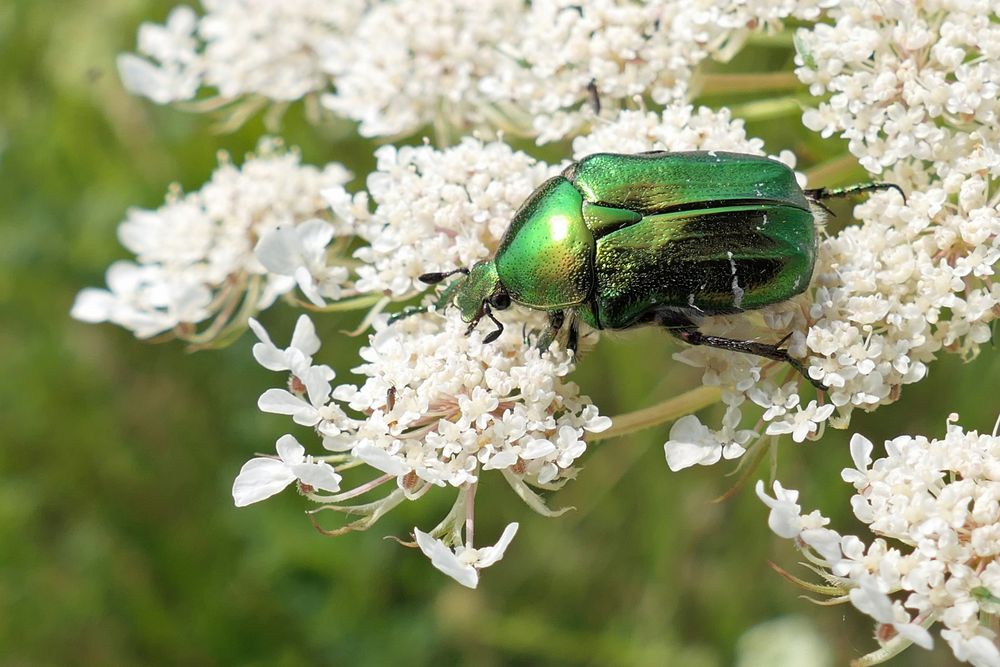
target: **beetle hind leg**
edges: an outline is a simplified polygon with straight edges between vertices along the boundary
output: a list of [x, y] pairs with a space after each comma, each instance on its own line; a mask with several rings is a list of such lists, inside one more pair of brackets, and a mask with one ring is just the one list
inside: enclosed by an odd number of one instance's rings
[[678, 325], [674, 323], [662, 323], [670, 334], [691, 345], [701, 345], [758, 356], [788, 364], [815, 387], [819, 391], [828, 391], [827, 387], [820, 382], [810, 377], [799, 360], [789, 356], [787, 349], [780, 347], [788, 337], [776, 344], [769, 344], [752, 341], [733, 339], [717, 336], [704, 334], [692, 322], [686, 325]]
[[882, 190], [895, 189], [902, 197], [905, 204], [906, 198], [905, 193], [900, 186], [892, 183], [882, 182], [869, 182], [841, 188], [818, 188], [805, 190], [804, 193], [808, 199], [818, 204], [827, 199], [840, 198], [844, 198], [859, 194]]

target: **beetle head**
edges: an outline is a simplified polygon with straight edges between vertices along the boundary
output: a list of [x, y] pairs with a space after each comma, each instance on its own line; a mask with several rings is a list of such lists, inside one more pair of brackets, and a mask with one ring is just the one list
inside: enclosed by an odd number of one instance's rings
[[447, 287], [442, 296], [446, 299], [453, 295], [454, 305], [459, 309], [463, 321], [470, 324], [468, 331], [472, 331], [484, 316], [488, 317], [497, 325], [497, 329], [486, 336], [483, 342], [490, 343], [498, 337], [504, 328], [492, 314], [491, 309], [504, 310], [512, 304], [510, 297], [500, 280], [493, 260], [478, 261], [471, 269], [462, 269], [455, 272], [426, 274], [420, 276], [420, 280], [429, 284], [437, 283], [456, 272], [466, 274]]

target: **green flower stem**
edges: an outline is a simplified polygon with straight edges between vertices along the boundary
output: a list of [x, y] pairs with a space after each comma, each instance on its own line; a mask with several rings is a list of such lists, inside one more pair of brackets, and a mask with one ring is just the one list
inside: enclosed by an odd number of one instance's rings
[[756, 72], [731, 74], [727, 73], [709, 73], [702, 76], [701, 81], [700, 95], [746, 93], [766, 91], [795, 89], [804, 86], [793, 72]]
[[650, 427], [673, 421], [719, 401], [721, 396], [721, 390], [717, 387], [701, 386], [652, 406], [617, 416], [612, 418], [612, 426], [604, 432], [589, 435], [587, 439], [593, 441], [606, 440], [635, 432]]
[[359, 296], [347, 298], [339, 301], [332, 302], [324, 306], [317, 306], [307, 301], [296, 300], [296, 305], [315, 312], [338, 312], [364, 309], [374, 305], [384, 298], [381, 294], [365, 294]]
[[859, 168], [857, 157], [849, 153], [845, 153], [835, 158], [820, 163], [805, 171], [810, 187], [813, 183], [826, 185], [845, 181], [851, 173]]
[[791, 49], [794, 45], [794, 29], [787, 29], [783, 31], [769, 34], [762, 32], [754, 32], [749, 35], [746, 41], [746, 46], [754, 46], [778, 48], [787, 48]]
[[748, 102], [730, 107], [733, 116], [749, 121], [761, 121], [801, 114], [803, 106], [801, 99], [795, 96], [785, 96]]

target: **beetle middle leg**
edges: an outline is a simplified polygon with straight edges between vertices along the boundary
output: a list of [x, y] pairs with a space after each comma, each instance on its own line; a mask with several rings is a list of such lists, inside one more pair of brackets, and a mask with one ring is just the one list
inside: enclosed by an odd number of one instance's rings
[[807, 380], [819, 391], [828, 391], [827, 387], [817, 380], [810, 377], [799, 360], [789, 356], [787, 349], [779, 347], [787, 338], [776, 344], [769, 344], [753, 341], [741, 340], [705, 334], [700, 331], [695, 324], [689, 321], [681, 321], [677, 318], [672, 317], [659, 322], [670, 334], [691, 345], [701, 345], [753, 355], [789, 364], [803, 377]]
[[538, 339], [537, 346], [540, 350], [547, 350], [553, 341], [557, 339], [564, 325], [565, 319], [565, 311], [561, 310], [555, 310], [547, 312], [548, 321], [548, 325], [545, 330]]
[[900, 186], [892, 183], [882, 182], [869, 182], [841, 188], [826, 188], [824, 187], [805, 190], [804, 193], [808, 199], [818, 203], [823, 200], [837, 198], [846, 198], [858, 194], [882, 190], [894, 189], [900, 194], [905, 204], [906, 198], [905, 193]]
[[548, 325], [537, 341], [537, 347], [545, 352], [553, 342], [558, 339], [564, 328], [566, 329], [566, 348], [575, 355], [579, 344], [579, 319], [571, 312], [568, 318], [568, 325], [566, 310], [554, 310], [548, 312]]

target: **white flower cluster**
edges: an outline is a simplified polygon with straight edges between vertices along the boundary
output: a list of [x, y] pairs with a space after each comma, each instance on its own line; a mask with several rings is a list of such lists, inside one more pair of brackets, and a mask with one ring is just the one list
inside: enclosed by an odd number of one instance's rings
[[[376, 151], [377, 169], [367, 178], [367, 190], [351, 195], [341, 187], [327, 194], [336, 216], [348, 222], [367, 243], [354, 254], [363, 264], [357, 268], [357, 288], [362, 292], [388, 293], [395, 297], [405, 297], [427, 287], [416, 279], [423, 273], [466, 267], [491, 255], [517, 209], [533, 190], [558, 170], [500, 142], [487, 143], [468, 137], [456, 146], [438, 151], [430, 147], [381, 147]], [[375, 211], [369, 211], [369, 201], [375, 201]]]
[[[289, 348], [277, 349], [259, 323], [250, 323], [260, 340], [253, 354], [264, 367], [292, 374], [287, 388], [268, 389], [258, 401], [262, 411], [290, 415], [297, 424], [313, 427], [321, 435], [330, 460], [351, 467], [365, 463], [380, 474], [356, 488], [331, 496], [312, 493], [317, 488], [339, 492], [340, 478], [336, 471], [317, 468], [320, 463], [302, 456], [295, 443], [279, 441], [280, 460], [254, 459], [243, 468], [234, 485], [234, 497], [240, 505], [267, 498], [298, 478], [302, 490], [325, 507], [365, 517], [348, 528], [366, 527], [402, 500], [418, 498], [432, 485], [458, 487], [460, 491], [455, 510], [430, 534], [444, 539], [432, 550], [427, 535], [417, 532], [418, 543], [439, 568], [468, 586], [475, 586], [473, 564], [482, 568], [498, 559], [514, 533], [507, 533], [491, 556], [472, 547], [473, 497], [480, 473], [500, 469], [516, 493], [537, 511], [552, 514], [532, 487], [554, 490], [574, 475], [573, 463], [586, 451], [585, 433], [605, 431], [611, 424], [572, 383], [562, 380], [573, 368], [570, 352], [553, 348], [545, 353], [522, 340], [522, 325], [540, 326], [541, 320], [511, 312], [505, 331], [494, 343], [484, 344], [482, 331], [466, 332], [466, 325], [450, 311], [410, 316], [390, 325], [385, 318], [376, 318], [369, 345], [360, 354], [366, 362], [354, 371], [368, 377], [364, 384], [332, 386], [333, 370], [312, 360], [320, 345], [309, 317], [301, 316]], [[393, 479], [397, 488], [379, 500], [361, 505], [341, 505], [342, 501], [368, 493]], [[465, 561], [442, 557], [454, 545]], [[466, 520], [464, 547], [458, 531]]]
[[[321, 169], [301, 164], [298, 152], [285, 150], [268, 140], [238, 168], [222, 153], [219, 166], [202, 189], [185, 195], [175, 188], [168, 193], [165, 205], [156, 210], [132, 209], [118, 230], [121, 243], [136, 255], [136, 261], [117, 261], [107, 271], [108, 290], [90, 288], [82, 290], [73, 305], [72, 316], [87, 322], [111, 322], [132, 330], [141, 339], [169, 331], [191, 342], [210, 342], [232, 322], [242, 331], [246, 316], [270, 305], [277, 296], [293, 289], [297, 281], [313, 292], [339, 295], [348, 272], [339, 267], [329, 267], [317, 258], [335, 233], [319, 191], [343, 184], [350, 174], [335, 162]], [[195, 325], [212, 317], [216, 318], [206, 330], [196, 334]], [[254, 245], [269, 238], [259, 259]], [[290, 234], [298, 243], [279, 243]], [[310, 258], [311, 271], [304, 267]]]
[[776, 481], [774, 498], [766, 494], [760, 481], [756, 492], [771, 509], [768, 525], [781, 537], [793, 539], [809, 561], [843, 597], [879, 623], [876, 635], [884, 647], [879, 657], [886, 658], [914, 643], [929, 649], [933, 640], [926, 629], [937, 622], [956, 658], [979, 667], [1000, 667], [1000, 650], [988, 621], [1000, 615], [1000, 437], [967, 432], [950, 423], [942, 440], [902, 436], [886, 442], [886, 457], [872, 461], [872, 442], [856, 434], [850, 444], [855, 467], [843, 470], [842, 477], [857, 490], [850, 503], [857, 518], [876, 536], [869, 545], [855, 535], [843, 535], [825, 526], [830, 522], [816, 511], [803, 516], [796, 491], [784, 489]]
[[201, 87], [215, 88], [221, 104], [246, 96], [257, 96], [278, 102], [288, 102], [330, 88], [330, 77], [322, 65], [339, 38], [353, 30], [366, 4], [365, 0], [337, 0], [331, 3], [318, 0], [202, 0], [206, 13], [199, 18], [192, 9], [182, 5], [172, 10], [164, 26], [145, 22], [139, 29], [138, 50], [145, 58], [130, 54], [120, 55], [118, 65], [125, 87], [160, 104], [194, 99]]
[[188, 7], [176, 7], [164, 25], [144, 24], [139, 31], [138, 55], [123, 54], [118, 65], [127, 88], [160, 104], [194, 99], [203, 86], [219, 91], [205, 110], [245, 97], [254, 101], [238, 117], [258, 108], [263, 100], [287, 102], [321, 93], [322, 105], [344, 117], [359, 121], [362, 136], [406, 135], [431, 124], [444, 141], [454, 132], [485, 126], [537, 135], [541, 143], [577, 134], [595, 119], [595, 105], [602, 104], [607, 119], [639, 96], [661, 105], [688, 99], [695, 90], [691, 84], [698, 64], [710, 56], [724, 61], [736, 53], [753, 30], [779, 30], [785, 17], [814, 20], [835, 0], [792, 0], [731, 3], [714, 0], [681, 1], [594, 0], [582, 4], [569, 0], [402, 0], [321, 2], [312, 0], [276, 3], [265, 0], [204, 0], [206, 13], [200, 18]]
[[897, 2], [878, 7], [865, 3], [844, 2], [833, 13], [838, 22], [799, 33], [801, 67], [797, 71], [815, 94], [831, 92], [831, 98], [803, 117], [806, 124], [827, 133], [840, 131], [864, 166], [909, 192], [906, 204], [892, 191], [875, 195], [855, 210], [863, 225], [849, 227], [824, 244], [805, 344], [810, 358], [809, 375], [831, 388], [830, 399], [846, 415], [852, 407], [870, 408], [896, 399], [901, 385], [921, 380], [936, 352], [948, 349], [971, 357], [990, 336], [989, 325], [1000, 313], [1000, 288], [994, 272], [1000, 255], [1000, 136], [998, 91], [1000, 87], [1000, 25], [989, 19], [988, 3], [945, 3], [944, 11]]
[[606, 118], [613, 118], [623, 105], [630, 105], [636, 96], [647, 97], [659, 105], [688, 100], [692, 94], [692, 81], [698, 64], [710, 56], [725, 61], [741, 48], [752, 28], [779, 29], [781, 19], [791, 16], [812, 20], [833, 0], [769, 2], [759, 1], [735, 3], [710, 0], [683, 1], [673, 0], [595, 0], [583, 3], [572, 0], [535, 0], [516, 30], [499, 45], [507, 60], [481, 83], [483, 88], [497, 104], [509, 100], [529, 119], [540, 143], [577, 134], [594, 120], [598, 100]]
[[[922, 380], [935, 356], [944, 350], [972, 357], [990, 337], [990, 325], [1000, 314], [1000, 288], [995, 269], [1000, 257], [1000, 107], [996, 93], [1000, 88], [1000, 24], [990, 21], [986, 3], [953, 3], [941, 10], [904, 3], [879, 4], [844, 2], [830, 12], [837, 20], [834, 25], [821, 24], [798, 32], [800, 75], [815, 94], [831, 93], [829, 100], [804, 115], [806, 124], [826, 134], [840, 131], [865, 166], [907, 191], [906, 202], [894, 191], [875, 193], [854, 211], [860, 222], [821, 242], [811, 292], [762, 313], [769, 328], [793, 332], [787, 344], [793, 355], [802, 359], [809, 376], [829, 388], [826, 406], [814, 401], [804, 407], [796, 390], [772, 381], [761, 382], [748, 393], [746, 362], [711, 350], [693, 349], [682, 354], [685, 361], [706, 367], [705, 381], [727, 387], [726, 403], [739, 404], [738, 391], [766, 409], [762, 422], [768, 434], [792, 433], [795, 440], [819, 437], [824, 421], [845, 428], [854, 408], [870, 410], [898, 399], [902, 386]], [[705, 448], [718, 448], [731, 444], [722, 435], [701, 441]], [[684, 438], [698, 431], [687, 427]]]
[[874, 4], [863, 0], [845, 0], [829, 13], [837, 20], [832, 24], [819, 24], [798, 33], [797, 74], [815, 96], [830, 94], [828, 99], [802, 117], [805, 125], [828, 136], [837, 133], [849, 140], [850, 150], [871, 173], [879, 174], [887, 169], [886, 178], [902, 185], [926, 185], [925, 171], [946, 182], [953, 173], [961, 178], [986, 169], [995, 175], [1000, 155], [1000, 31], [997, 6], [988, 0], [948, 1], [925, 3], [890, 2]]
[[396, 0], [373, 3], [357, 27], [326, 60], [327, 68], [334, 78], [336, 90], [322, 98], [323, 105], [343, 116], [359, 121], [362, 136], [398, 135], [411, 133], [423, 126], [434, 124], [444, 136], [451, 127], [461, 129], [487, 124], [491, 118], [487, 100], [479, 89], [479, 80], [498, 66], [501, 57], [497, 50], [497, 43], [511, 32], [525, 11], [525, 0]]
[[334, 451], [350, 450], [357, 458], [402, 480], [408, 473], [433, 484], [459, 486], [476, 481], [479, 468], [509, 470], [517, 476], [545, 486], [572, 475], [572, 464], [585, 450], [584, 431], [599, 432], [611, 425], [585, 397], [579, 397], [577, 385], [561, 380], [574, 368], [569, 351], [553, 349], [545, 353], [523, 340], [522, 323], [540, 327], [542, 320], [514, 311], [501, 320], [506, 322], [504, 333], [493, 344], [481, 342], [491, 324], [485, 323], [466, 336], [467, 325], [450, 310], [441, 313], [413, 316], [389, 325], [377, 320], [370, 346], [361, 352], [366, 363], [354, 370], [369, 377], [361, 387], [341, 386], [332, 395], [355, 411], [368, 415], [366, 420], [342, 424], [341, 434], [324, 438], [324, 446]]

